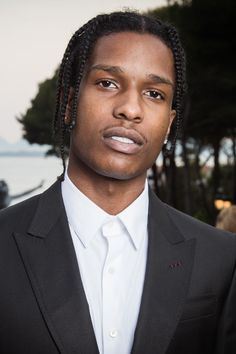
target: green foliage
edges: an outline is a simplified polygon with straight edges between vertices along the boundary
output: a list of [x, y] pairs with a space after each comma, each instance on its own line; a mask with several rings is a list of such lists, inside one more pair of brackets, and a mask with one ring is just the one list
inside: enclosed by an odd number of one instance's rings
[[23, 126], [23, 137], [30, 143], [36, 143], [41, 145], [46, 144], [53, 145], [52, 134], [52, 125], [54, 112], [55, 100], [56, 85], [57, 77], [57, 71], [54, 76], [50, 79], [48, 79], [43, 82], [39, 84], [38, 92], [35, 98], [31, 101], [31, 105], [27, 110], [25, 114], [23, 114], [17, 119]]

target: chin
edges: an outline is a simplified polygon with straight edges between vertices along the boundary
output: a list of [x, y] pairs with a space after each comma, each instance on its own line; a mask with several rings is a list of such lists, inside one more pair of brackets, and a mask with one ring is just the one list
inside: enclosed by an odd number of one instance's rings
[[143, 171], [134, 171], [120, 170], [108, 169], [110, 170], [97, 170], [96, 173], [99, 174], [99, 175], [110, 179], [122, 181], [126, 181], [130, 180], [146, 175], [147, 170]]

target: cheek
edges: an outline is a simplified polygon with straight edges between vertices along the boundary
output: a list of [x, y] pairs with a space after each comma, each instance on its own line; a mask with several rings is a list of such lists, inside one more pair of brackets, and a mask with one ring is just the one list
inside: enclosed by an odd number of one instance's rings
[[157, 146], [162, 145], [163, 142], [167, 133], [169, 125], [168, 122], [158, 122], [156, 123], [151, 125], [149, 129], [150, 135], [149, 133], [149, 138], [152, 144], [153, 145]]
[[96, 90], [98, 90], [93, 87], [89, 86], [89, 87], [84, 88], [83, 92], [80, 95], [78, 99], [78, 112], [83, 112], [83, 115], [92, 115], [94, 119], [100, 114], [104, 111], [108, 104], [104, 104], [104, 98], [99, 96]]
[[86, 102], [82, 101], [83, 102], [79, 103], [76, 121], [75, 132], [76, 135], [83, 139], [89, 139], [91, 134], [95, 129], [96, 125], [96, 123], [94, 120], [95, 116], [96, 118], [95, 111], [93, 105], [86, 104]]
[[[102, 127], [102, 125], [103, 121], [105, 125], [105, 120], [108, 115], [105, 105], [100, 102], [97, 100], [91, 98], [91, 99], [86, 96], [83, 100], [79, 101], [78, 111], [77, 116], [76, 124], [79, 128], [80, 132], [82, 130], [87, 132], [87, 135], [89, 131], [91, 133], [89, 134], [94, 134], [99, 131]], [[88, 140], [91, 136], [87, 136]]]

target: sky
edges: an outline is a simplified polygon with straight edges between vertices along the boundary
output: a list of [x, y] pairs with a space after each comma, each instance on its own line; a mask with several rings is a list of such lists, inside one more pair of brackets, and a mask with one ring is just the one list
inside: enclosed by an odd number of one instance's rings
[[139, 10], [153, 9], [160, 6], [166, 5], [166, 0], [92, 0], [88, 1], [82, 0], [0, 0], [0, 44], [1, 48], [0, 65], [0, 137], [12, 143], [18, 141], [22, 135], [21, 125], [17, 122], [16, 118], [25, 113], [30, 104], [31, 99], [36, 95], [38, 88], [38, 84], [48, 78], [52, 77], [56, 68], [60, 62], [67, 44], [72, 35], [77, 29], [91, 18], [101, 13], [128, 8]]

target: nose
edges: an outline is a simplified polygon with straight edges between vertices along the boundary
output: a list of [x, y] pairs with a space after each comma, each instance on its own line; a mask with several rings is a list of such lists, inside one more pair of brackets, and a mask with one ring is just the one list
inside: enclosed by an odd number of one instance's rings
[[136, 123], [140, 123], [143, 119], [143, 112], [141, 98], [138, 93], [133, 90], [129, 91], [126, 91], [120, 94], [116, 101], [115, 106], [113, 110], [113, 114], [115, 118], [133, 121]]

